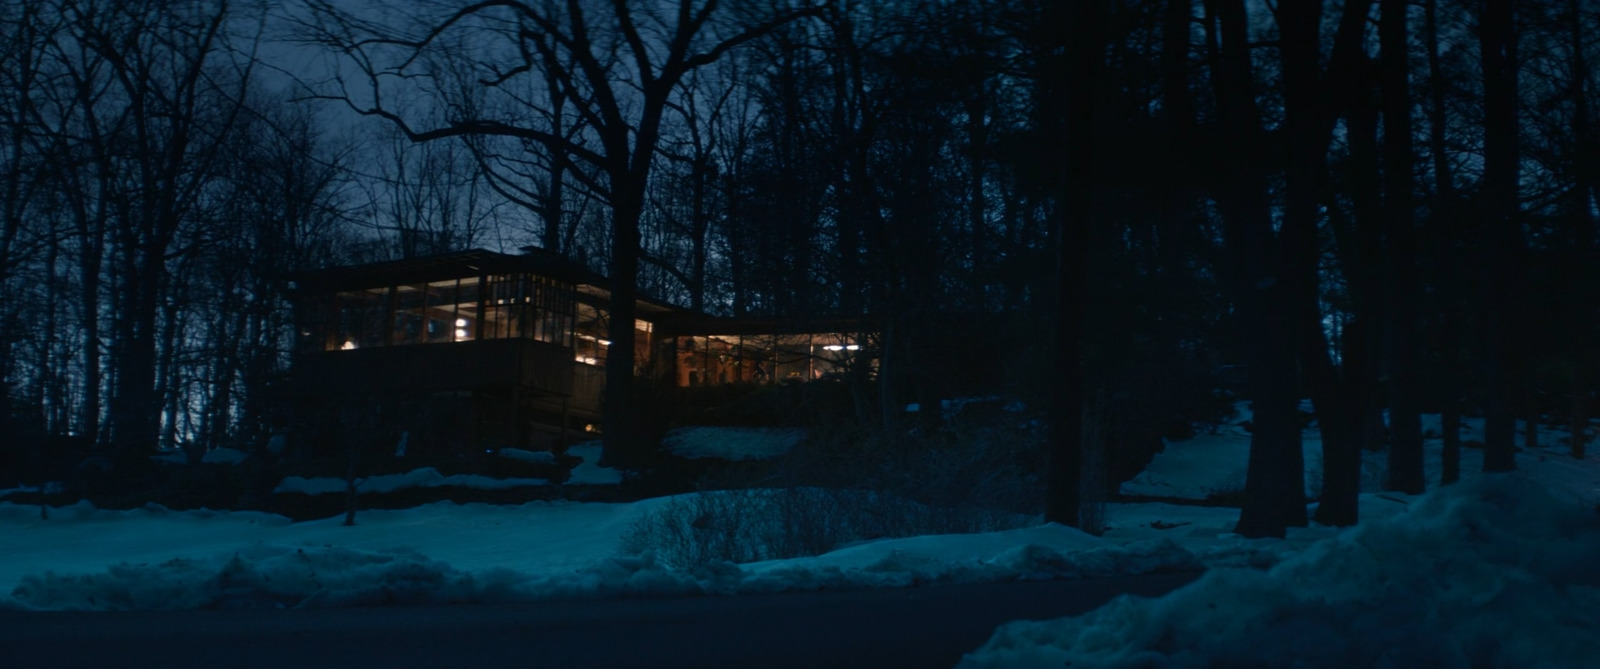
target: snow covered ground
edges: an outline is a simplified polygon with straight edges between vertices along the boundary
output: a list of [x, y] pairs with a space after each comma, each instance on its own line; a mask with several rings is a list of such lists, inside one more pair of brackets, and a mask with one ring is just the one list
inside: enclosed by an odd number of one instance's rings
[[620, 538], [636, 520], [673, 500], [662, 498], [633, 503], [534, 502], [518, 506], [437, 503], [406, 510], [360, 512], [357, 526], [343, 527], [339, 518], [297, 523], [267, 513], [148, 510], [105, 511], [83, 504], [51, 510], [44, 520], [38, 508], [0, 503], [0, 582], [15, 586], [0, 606], [39, 609], [157, 609], [242, 606], [319, 606], [468, 602], [623, 596], [656, 596], [899, 586], [929, 583], [962, 583], [1157, 572], [1200, 568], [1194, 557], [1172, 541], [1146, 540], [1118, 543], [1056, 525], [977, 535], [928, 536], [863, 543], [817, 557], [714, 566], [690, 572], [663, 567], [650, 555], [619, 555]]
[[962, 666], [1179, 667], [1595, 667], [1600, 661], [1600, 637], [1592, 633], [1600, 607], [1600, 521], [1593, 510], [1559, 497], [1528, 473], [1480, 475], [1416, 500], [1405, 512], [1385, 520], [1371, 520], [1291, 556], [1269, 570], [1212, 569], [1195, 582], [1156, 600], [1122, 597], [1084, 616], [1044, 622], [1015, 622], [1002, 626], [984, 647], [967, 656]]
[[[488, 490], [524, 487], [536, 487], [552, 485], [550, 480], [533, 478], [495, 478], [479, 475], [444, 475], [434, 468], [427, 467], [400, 474], [379, 475], [363, 477], [357, 480], [358, 492], [392, 492], [409, 488], [454, 487]], [[615, 485], [622, 481], [624, 475], [621, 471], [599, 466], [601, 448], [596, 441], [570, 447], [567, 452], [580, 458], [580, 464], [573, 469], [566, 483], [572, 485]], [[319, 477], [307, 478], [291, 476], [283, 479], [274, 489], [273, 493], [298, 493], [312, 495], [346, 492], [347, 487], [346, 479], [334, 477]], [[506, 448], [497, 452], [501, 457], [538, 464], [551, 464], [555, 462], [555, 456], [548, 452], [537, 452]]]
[[789, 452], [806, 437], [805, 429], [794, 428], [736, 427], [711, 426], [693, 426], [672, 429], [663, 440], [662, 445], [671, 454], [690, 459], [718, 459], [734, 461], [771, 459]]
[[[1419, 497], [1379, 492], [1386, 453], [1368, 454], [1361, 503], [1362, 525], [1345, 531], [1314, 527], [1292, 531], [1286, 541], [1246, 542], [1225, 533], [1237, 514], [1230, 508], [1190, 514], [1191, 524], [1168, 530], [1190, 535], [1174, 538], [1212, 568], [1200, 580], [1158, 599], [1121, 598], [1084, 616], [1053, 621], [1019, 621], [1002, 626], [985, 646], [968, 655], [961, 666], [1182, 667], [1237, 666], [1353, 667], [1600, 667], [1600, 639], [1591, 632], [1600, 607], [1600, 458], [1573, 459], [1568, 453], [1566, 429], [1542, 429], [1539, 447], [1518, 449], [1516, 474], [1481, 475], [1482, 450], [1462, 449], [1462, 483], [1438, 489], [1440, 466], [1439, 416], [1424, 416], [1427, 478], [1432, 491]], [[1240, 484], [1249, 439], [1236, 422], [1209, 436], [1170, 445], [1143, 474], [1123, 487], [1123, 492], [1200, 499]], [[1114, 510], [1109, 540], [1143, 535], [1150, 523], [1166, 523], [1184, 512], [1157, 504], [1137, 504]], [[1306, 431], [1308, 472], [1319, 475], [1320, 439]], [[1482, 420], [1466, 419], [1463, 440], [1481, 439]]]
[[[1156, 603], [1120, 602], [1082, 619], [1005, 627], [992, 643], [969, 659], [979, 665], [1068, 656], [1098, 667], [1201, 635], [1249, 640], [1270, 624], [1291, 624], [1318, 638], [1344, 638], [1339, 624], [1389, 626], [1386, 621], [1326, 610], [1400, 602], [1428, 620], [1415, 630], [1430, 639], [1461, 636], [1440, 624], [1488, 625], [1487, 619], [1452, 617], [1463, 602], [1486, 602], [1494, 616], [1534, 594], [1588, 612], [1600, 593], [1562, 584], [1581, 554], [1600, 564], [1584, 524], [1600, 497], [1600, 461], [1570, 459], [1555, 433], [1542, 436], [1553, 448], [1519, 452], [1520, 473], [1508, 483], [1474, 483], [1482, 452], [1464, 450], [1463, 472], [1471, 482], [1440, 495], [1415, 497], [1372, 491], [1362, 497], [1363, 526], [1354, 530], [1298, 528], [1285, 540], [1247, 540], [1230, 533], [1238, 510], [1170, 503], [1110, 504], [1106, 511], [1108, 531], [1100, 538], [1053, 524], [986, 534], [912, 537], [856, 544], [816, 557], [673, 570], [650, 554], [624, 555], [621, 541], [636, 521], [672, 503], [673, 497], [629, 503], [534, 502], [517, 506], [439, 503], [403, 510], [361, 512], [353, 528], [336, 519], [294, 523], [275, 515], [239, 512], [105, 511], [84, 504], [50, 510], [46, 520], [38, 507], [0, 504], [0, 607], [27, 609], [157, 609], [211, 607], [336, 606], [761, 592], [1130, 574], [1213, 567], [1208, 577]], [[1243, 469], [1249, 437], [1236, 424], [1192, 441], [1172, 443], [1137, 481], [1181, 498], [1201, 498], [1227, 487]], [[622, 473], [598, 467], [596, 447], [576, 446], [569, 451], [585, 459], [571, 482], [616, 483]], [[1132, 638], [1127, 647], [1080, 642], [1097, 634]], [[1328, 657], [1369, 659], [1370, 645], [1350, 646]], [[1545, 624], [1560, 630], [1566, 619], [1552, 612], [1517, 625]], [[1452, 561], [1437, 574], [1404, 559], [1432, 561], [1445, 555]], [[1438, 441], [1429, 441], [1430, 483], [1437, 482]], [[1118, 626], [1167, 630], [1165, 637], [1128, 634]], [[1224, 639], [1204, 657], [1231, 659]], [[1530, 542], [1555, 542], [1555, 551], [1517, 548]], [[1527, 487], [1545, 491], [1538, 500], [1523, 502]], [[1508, 648], [1502, 658], [1543, 657]], [[1458, 582], [1464, 591], [1428, 600]], [[1352, 595], [1339, 595], [1343, 581], [1351, 582]], [[1381, 475], [1381, 453], [1370, 464]]]

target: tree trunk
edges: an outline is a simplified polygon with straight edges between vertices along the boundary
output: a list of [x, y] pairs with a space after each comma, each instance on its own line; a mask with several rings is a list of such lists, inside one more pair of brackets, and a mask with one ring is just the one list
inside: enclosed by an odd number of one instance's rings
[[1462, 279], [1456, 256], [1458, 228], [1455, 218], [1459, 209], [1447, 142], [1446, 86], [1439, 50], [1437, 0], [1426, 0], [1424, 7], [1424, 38], [1429, 77], [1428, 106], [1428, 143], [1434, 178], [1434, 200], [1431, 217], [1432, 245], [1437, 250], [1436, 275], [1438, 312], [1443, 316], [1439, 319], [1439, 347], [1443, 358], [1440, 370], [1438, 401], [1441, 409], [1442, 452], [1441, 485], [1458, 482], [1460, 473], [1460, 447], [1461, 403], [1458, 368], [1461, 358], [1460, 344], [1459, 287]]
[[[1567, 7], [1569, 23], [1569, 49], [1571, 53], [1571, 96], [1574, 101], [1574, 116], [1573, 129], [1577, 144], [1574, 165], [1576, 184], [1574, 202], [1571, 206], [1574, 221], [1575, 254], [1589, 276], [1580, 279], [1587, 282], [1596, 281], [1592, 264], [1596, 242], [1596, 218], [1591, 207], [1600, 203], [1600, 147], [1593, 132], [1589, 100], [1589, 74], [1581, 3], [1577, 0], [1569, 0]], [[1579, 460], [1585, 457], [1589, 386], [1594, 371], [1595, 347], [1585, 341], [1579, 341], [1572, 352], [1571, 387], [1572, 402], [1570, 454]], [[1580, 307], [1570, 316], [1579, 328], [1593, 328], [1596, 319]], [[1593, 297], [1595, 289], [1591, 288], [1580, 293], [1585, 297]]]
[[641, 248], [639, 223], [643, 207], [644, 183], [627, 183], [623, 178], [613, 183], [622, 183], [613, 193], [612, 246], [608, 336], [611, 342], [607, 350], [603, 404], [603, 463], [607, 466], [638, 466], [642, 435], [635, 399], [635, 369], [637, 278]]
[[1094, 154], [1092, 130], [1102, 65], [1104, 7], [1099, 0], [1086, 0], [1063, 7], [1056, 3], [1047, 4], [1043, 27], [1062, 40], [1059, 59], [1047, 55], [1039, 84], [1045, 88], [1040, 104], [1041, 121], [1054, 131], [1048, 140], [1059, 145], [1065, 168], [1055, 170], [1051, 182], [1059, 196], [1055, 206], [1056, 280], [1058, 291], [1055, 319], [1055, 385], [1052, 399], [1051, 448], [1047, 477], [1046, 521], [1079, 527], [1083, 492], [1083, 419], [1084, 403], [1082, 341], [1086, 302], [1087, 254], [1092, 212]]
[[1284, 536], [1288, 527], [1306, 524], [1300, 432], [1296, 414], [1298, 402], [1296, 366], [1298, 325], [1295, 299], [1299, 293], [1281, 250], [1274, 247], [1267, 179], [1265, 141], [1254, 95], [1247, 29], [1248, 19], [1243, 0], [1217, 0], [1207, 4], [1221, 38], [1213, 58], [1214, 80], [1227, 151], [1219, 170], [1230, 176], [1216, 197], [1222, 214], [1230, 261], [1229, 270], [1249, 367], [1249, 396], [1254, 416], [1244, 504], [1235, 531], [1247, 537]]
[[[1284, 87], [1285, 129], [1291, 149], [1286, 174], [1287, 193], [1280, 236], [1280, 273], [1295, 316], [1295, 331], [1282, 333], [1296, 338], [1296, 354], [1315, 405], [1323, 437], [1323, 498], [1317, 512], [1320, 520], [1329, 524], [1348, 525], [1357, 523], [1359, 482], [1360, 442], [1357, 385], [1339, 382], [1328, 351], [1319, 301], [1318, 264], [1320, 253], [1317, 236], [1327, 155], [1335, 123], [1335, 100], [1349, 98], [1361, 80], [1353, 75], [1352, 60], [1358, 52], [1367, 5], [1360, 2], [1347, 5], [1326, 77], [1318, 68], [1322, 8], [1309, 2], [1283, 6], [1278, 16], [1283, 37], [1281, 51]], [[1296, 451], [1289, 454], [1296, 470], [1304, 469]]]
[[1509, 388], [1514, 347], [1513, 335], [1515, 288], [1520, 278], [1517, 256], [1522, 244], [1519, 226], [1517, 124], [1517, 90], [1514, 0], [1484, 0], [1478, 29], [1484, 82], [1485, 135], [1483, 188], [1482, 279], [1485, 293], [1483, 321], [1484, 327], [1483, 382], [1486, 396], [1484, 472], [1503, 472], [1515, 470], [1514, 422]]
[[[1322, 493], [1313, 519], [1322, 524], [1340, 527], [1354, 525], [1359, 521], [1359, 496], [1361, 461], [1361, 419], [1352, 382], [1348, 378], [1341, 381], [1329, 355], [1329, 346], [1320, 329], [1320, 319], [1301, 325], [1314, 333], [1306, 338], [1300, 358], [1306, 370], [1307, 386], [1311, 394], [1323, 443]], [[1321, 315], [1313, 310], [1305, 312], [1312, 317]]]
[[160, 269], [154, 269], [160, 262], [158, 252], [144, 248], [144, 243], [128, 244], [124, 252], [128, 256], [122, 263], [122, 279], [119, 309], [117, 316], [118, 345], [114, 350], [115, 381], [109, 417], [114, 450], [122, 457], [135, 457], [155, 452], [159, 438], [159, 419], [162, 399], [157, 386], [158, 354], [156, 336], [159, 299]]
[[1523, 448], [1528, 449], [1535, 449], [1539, 447], [1539, 423], [1541, 414], [1536, 395], [1530, 391], [1526, 398], [1526, 412], [1523, 427]]
[[1447, 485], [1459, 481], [1460, 475], [1461, 451], [1460, 431], [1461, 427], [1461, 413], [1457, 403], [1451, 402], [1444, 407], [1441, 419], [1442, 442], [1441, 465], [1441, 485]]
[[1581, 460], [1586, 457], [1586, 446], [1588, 422], [1588, 392], [1580, 375], [1573, 373], [1573, 387], [1571, 391], [1570, 435], [1570, 453], [1572, 457]]
[[[565, 151], [547, 149], [550, 155], [550, 167], [547, 177], [548, 181], [542, 205], [541, 217], [543, 222], [541, 241], [544, 248], [553, 253], [568, 253], [571, 249], [564, 248], [562, 242], [566, 175], [570, 167], [570, 161]], [[551, 102], [551, 112], [548, 116], [551, 126], [551, 134], [560, 137], [566, 136], [564, 112], [567, 97], [557, 77], [548, 75], [548, 91]]]
[[1345, 335], [1345, 368], [1351, 379], [1360, 424], [1362, 449], [1371, 453], [1383, 450], [1387, 442], [1387, 428], [1383, 420], [1381, 395], [1379, 391], [1381, 361], [1386, 324], [1382, 241], [1384, 225], [1381, 198], [1380, 157], [1378, 142], [1379, 107], [1366, 81], [1351, 93], [1347, 116], [1349, 152], [1348, 164], [1355, 244], [1347, 275], [1354, 298], [1352, 322]]
[[1379, 77], [1384, 128], [1383, 150], [1384, 176], [1384, 214], [1389, 240], [1387, 252], [1389, 343], [1389, 386], [1388, 399], [1391, 435], [1387, 489], [1418, 495], [1425, 490], [1424, 462], [1418, 395], [1418, 366], [1419, 350], [1417, 320], [1419, 286], [1416, 270], [1417, 257], [1413, 199], [1413, 150], [1409, 75], [1408, 0], [1381, 0]]
[[691, 170], [691, 253], [689, 277], [690, 309], [696, 312], [703, 312], [705, 307], [708, 248], [708, 236], [711, 216], [708, 204], [711, 160], [709, 150], [702, 145], [696, 132], [695, 158]]
[[987, 96], [981, 77], [974, 85], [978, 90], [970, 94], [964, 101], [968, 142], [968, 224], [971, 283], [973, 291], [973, 305], [980, 310], [986, 309], [988, 280], [985, 275], [987, 264], [988, 213], [985, 170], [988, 152]]

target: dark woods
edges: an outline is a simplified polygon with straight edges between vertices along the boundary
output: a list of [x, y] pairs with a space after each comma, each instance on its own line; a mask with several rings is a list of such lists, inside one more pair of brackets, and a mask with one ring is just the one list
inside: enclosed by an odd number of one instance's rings
[[[1325, 447], [1318, 522], [1355, 524], [1362, 450], [1388, 450], [1388, 487], [1413, 493], [1458, 476], [1461, 414], [1486, 415], [1485, 468], [1514, 469], [1515, 419], [1587, 421], [1595, 371], [1596, 229], [1600, 167], [1591, 71], [1600, 12], [1580, 0], [1255, 0], [614, 2], [558, 1], [369, 4], [307, 0], [280, 6], [196, 1], [6, 0], [0, 13], [0, 374], [0, 485], [51, 480], [92, 457], [130, 467], [159, 450], [263, 449], [291, 420], [281, 388], [294, 338], [285, 277], [297, 269], [533, 244], [590, 266], [614, 281], [604, 428], [608, 450], [639, 447], [648, 398], [632, 362], [636, 296], [722, 316], [872, 318], [877, 368], [828, 419], [900, 449], [941, 428], [940, 400], [991, 395], [1020, 400], [1052, 428], [1038, 437], [1050, 519], [1077, 524], [1084, 492], [1133, 475], [1158, 445], [1226, 412], [1233, 396], [1253, 403], [1252, 448], [1239, 532], [1264, 537], [1307, 522], [1299, 399], [1309, 397]], [[1425, 481], [1419, 412], [1444, 413], [1445, 480]]]

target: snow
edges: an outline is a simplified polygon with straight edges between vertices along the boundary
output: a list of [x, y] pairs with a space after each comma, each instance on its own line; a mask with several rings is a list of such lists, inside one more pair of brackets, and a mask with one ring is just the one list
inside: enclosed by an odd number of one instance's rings
[[[1189, 440], [1166, 442], [1166, 446], [1141, 473], [1119, 488], [1124, 495], [1184, 500], [1204, 500], [1217, 495], [1242, 492], [1248, 460], [1250, 434], [1241, 425], [1252, 418], [1246, 402], [1236, 404], [1236, 417], [1217, 427], [1214, 433], [1202, 433]], [[1520, 450], [1516, 465], [1566, 498], [1593, 506], [1600, 502], [1600, 464], [1593, 455], [1581, 462], [1567, 455], [1568, 429], [1560, 427], [1540, 429], [1540, 448]], [[1438, 486], [1442, 472], [1441, 415], [1425, 414], [1421, 417], [1424, 434], [1424, 467], [1427, 485]], [[1301, 432], [1305, 458], [1307, 493], [1314, 498], [1320, 491], [1322, 445], [1320, 432], [1314, 423]], [[1381, 492], [1388, 452], [1363, 453], [1362, 493]], [[1460, 469], [1465, 477], [1482, 470], [1482, 448], [1462, 448]], [[1463, 417], [1461, 436], [1462, 441], [1482, 440], [1483, 418]], [[1372, 504], [1374, 511], [1383, 515], [1386, 505]], [[1523, 423], [1517, 422], [1518, 443], [1520, 448]], [[1303, 403], [1302, 410], [1310, 411], [1311, 406]]]
[[[1426, 477], [1432, 491], [1422, 497], [1380, 492], [1387, 453], [1365, 453], [1359, 526], [1345, 530], [1323, 527], [1291, 528], [1287, 540], [1247, 540], [1230, 533], [1236, 509], [1156, 503], [1109, 504], [1107, 540], [1124, 543], [1164, 533], [1211, 568], [1199, 581], [1158, 599], [1121, 598], [1085, 616], [1054, 621], [1009, 623], [963, 662], [963, 666], [1179, 667], [1232, 666], [1284, 666], [1593, 667], [1600, 654], [1600, 638], [1591, 634], [1592, 622], [1600, 613], [1600, 506], [1600, 457], [1571, 458], [1565, 427], [1540, 429], [1540, 447], [1519, 449], [1515, 474], [1482, 474], [1482, 449], [1462, 448], [1461, 483], [1438, 488], [1442, 466], [1439, 415], [1423, 416]], [[1192, 500], [1235, 489], [1246, 462], [1249, 440], [1238, 419], [1194, 440], [1173, 442], [1122, 492]], [[1308, 480], [1320, 475], [1320, 441], [1313, 426], [1305, 432]], [[1463, 420], [1462, 440], [1481, 439], [1482, 419]]]
[[531, 451], [514, 448], [503, 448], [496, 451], [497, 455], [508, 459], [537, 464], [556, 464], [556, 459], [554, 453], [547, 451]]
[[[549, 480], [536, 478], [495, 478], [479, 475], [462, 474], [445, 476], [435, 468], [425, 467], [402, 474], [378, 475], [358, 479], [358, 492], [392, 492], [409, 488], [456, 487], [489, 490], [552, 485]], [[622, 481], [621, 471], [598, 466], [600, 447], [597, 441], [568, 448], [568, 453], [580, 457], [583, 461], [572, 472], [567, 483], [582, 485], [615, 485]], [[345, 492], [346, 479], [329, 477], [306, 478], [290, 476], [283, 479], [273, 493], [301, 493], [311, 495]], [[506, 448], [496, 452], [502, 457], [540, 464], [550, 464], [556, 461], [552, 453]]]
[[[294, 524], [276, 515], [250, 512], [172, 511], [157, 507], [122, 511], [98, 510], [85, 503], [50, 510], [48, 520], [40, 519], [39, 507], [1, 504], [0, 593], [17, 587], [0, 606], [49, 609], [183, 608], [206, 605], [258, 606], [372, 603], [366, 596], [387, 589], [414, 593], [412, 601], [473, 600], [468, 582], [480, 584], [515, 569], [531, 595], [553, 596], [599, 583], [594, 571], [611, 569], [618, 538], [655, 500], [629, 504], [534, 502], [518, 506], [436, 503], [405, 510], [363, 510], [354, 526], [344, 527], [340, 517]], [[222, 580], [233, 584], [228, 594], [216, 589]], [[429, 584], [438, 591], [425, 596], [417, 589]], [[477, 599], [495, 599], [485, 590]], [[310, 568], [316, 581], [301, 573]]]
[[[501, 489], [531, 486], [543, 486], [551, 484], [547, 479], [523, 478], [511, 478], [501, 479], [478, 475], [455, 475], [445, 476], [433, 467], [425, 467], [401, 474], [371, 476], [357, 479], [357, 490], [361, 492], [391, 492], [410, 488], [455, 487], [482, 489]], [[306, 478], [290, 476], [285, 478], [274, 488], [274, 493], [301, 493], [309, 495], [344, 492], [348, 489], [346, 479], [328, 477]]]
[[1396, 518], [1368, 522], [1315, 544], [1266, 571], [1215, 568], [1194, 583], [1157, 600], [1122, 597], [1084, 616], [1054, 621], [1008, 623], [985, 646], [967, 657], [961, 666], [1182, 667], [1237, 666], [1347, 667], [1351, 666], [1516, 667], [1591, 667], [1600, 655], [1600, 638], [1592, 634], [1592, 623], [1600, 614], [1600, 528], [1593, 511], [1560, 498], [1528, 474], [1486, 475], [1428, 494]]
[[202, 462], [208, 464], [236, 465], [242, 462], [247, 458], [248, 454], [240, 450], [228, 448], [218, 448], [206, 452], [202, 458]]
[[[1593, 507], [1600, 498], [1600, 459], [1567, 457], [1559, 429], [1541, 435], [1548, 447], [1521, 451], [1516, 475], [1481, 475], [1481, 450], [1463, 450], [1463, 483], [1419, 497], [1378, 491], [1384, 453], [1367, 455], [1374, 471], [1361, 498], [1362, 526], [1292, 528], [1287, 539], [1246, 539], [1232, 533], [1238, 509], [1193, 503], [1229, 486], [1247, 458], [1248, 435], [1235, 422], [1214, 434], [1168, 444], [1141, 482], [1169, 493], [1172, 501], [1106, 504], [1107, 532], [1098, 537], [1050, 523], [990, 533], [883, 539], [846, 546], [815, 557], [675, 568], [649, 551], [633, 554], [624, 540], [637, 522], [695, 494], [625, 503], [535, 502], [512, 506], [440, 502], [403, 510], [363, 510], [350, 528], [338, 518], [296, 523], [270, 513], [163, 510], [104, 511], [85, 504], [53, 509], [0, 503], [0, 607], [33, 610], [385, 605], [723, 594], [1048, 579], [1209, 569], [1202, 579], [1159, 600], [1121, 599], [1078, 619], [1008, 624], [966, 660], [973, 666], [1220, 666], [1576, 666], [1570, 659], [1600, 657], [1584, 626], [1600, 614], [1600, 538]], [[601, 447], [593, 441], [568, 448], [581, 461], [569, 484], [616, 485], [623, 473], [598, 466]], [[422, 470], [366, 481], [364, 491], [412, 485], [475, 485], [475, 479]], [[342, 492], [343, 480], [286, 479], [279, 490]], [[1437, 482], [1439, 442], [1427, 441], [1429, 483]], [[1480, 434], [1481, 424], [1469, 420], [1467, 438]]]
[[731, 461], [760, 460], [770, 459], [787, 453], [806, 438], [806, 430], [795, 428], [733, 427], [693, 426], [672, 429], [662, 441], [662, 445], [669, 453], [689, 459], [718, 459]]
[[[1123, 495], [1202, 500], [1215, 497], [1241, 494], [1245, 487], [1250, 434], [1244, 426], [1254, 418], [1247, 401], [1235, 404], [1235, 416], [1212, 430], [1183, 441], [1166, 440], [1164, 450], [1157, 453], [1144, 471], [1120, 486]], [[1302, 446], [1306, 472], [1306, 488], [1314, 495], [1320, 490], [1322, 452], [1321, 435], [1314, 425], [1302, 431]], [[1313, 407], [1303, 403], [1300, 410], [1309, 412]]]
[[602, 450], [601, 442], [593, 441], [572, 446], [567, 449], [567, 454], [581, 458], [581, 463], [572, 470], [567, 481], [568, 485], [616, 485], [623, 481], [622, 471], [599, 466]]
[[1056, 524], [988, 533], [926, 536], [874, 541], [840, 549], [812, 558], [773, 560], [741, 565], [746, 576], [743, 591], [893, 587], [934, 583], [966, 583], [1089, 577], [1200, 569], [1200, 564], [1188, 551], [1168, 540], [1142, 541], [1123, 546]]
[[636, 521], [675, 498], [659, 498], [629, 504], [534, 502], [518, 506], [437, 503], [406, 510], [360, 512], [356, 526], [343, 527], [339, 518], [300, 523], [261, 513], [196, 511], [176, 512], [156, 507], [126, 511], [99, 510], [85, 504], [55, 509], [43, 520], [37, 507], [0, 504], [0, 531], [13, 540], [0, 547], [0, 584], [16, 584], [0, 607], [44, 610], [99, 609], [128, 610], [222, 607], [301, 607], [513, 601], [628, 596], [664, 596], [899, 586], [917, 583], [981, 582], [1197, 569], [1196, 558], [1171, 541], [1149, 541], [1123, 546], [1055, 525], [976, 535], [945, 535], [874, 541], [814, 557], [736, 565], [723, 563], [688, 572], [661, 565], [652, 554], [624, 555], [616, 550], [625, 531]]

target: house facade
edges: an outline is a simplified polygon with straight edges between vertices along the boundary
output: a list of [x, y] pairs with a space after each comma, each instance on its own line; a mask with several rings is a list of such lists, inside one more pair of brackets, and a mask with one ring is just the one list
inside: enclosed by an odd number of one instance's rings
[[[532, 247], [520, 255], [474, 250], [429, 257], [320, 269], [291, 276], [297, 338], [290, 378], [296, 442], [317, 453], [360, 439], [415, 452], [450, 452], [505, 447], [540, 449], [596, 435], [609, 348], [608, 282], [604, 277], [561, 256]], [[806, 382], [838, 375], [851, 364], [867, 364], [860, 322], [762, 320], [714, 318], [643, 298], [636, 305], [635, 373], [670, 386]]]

